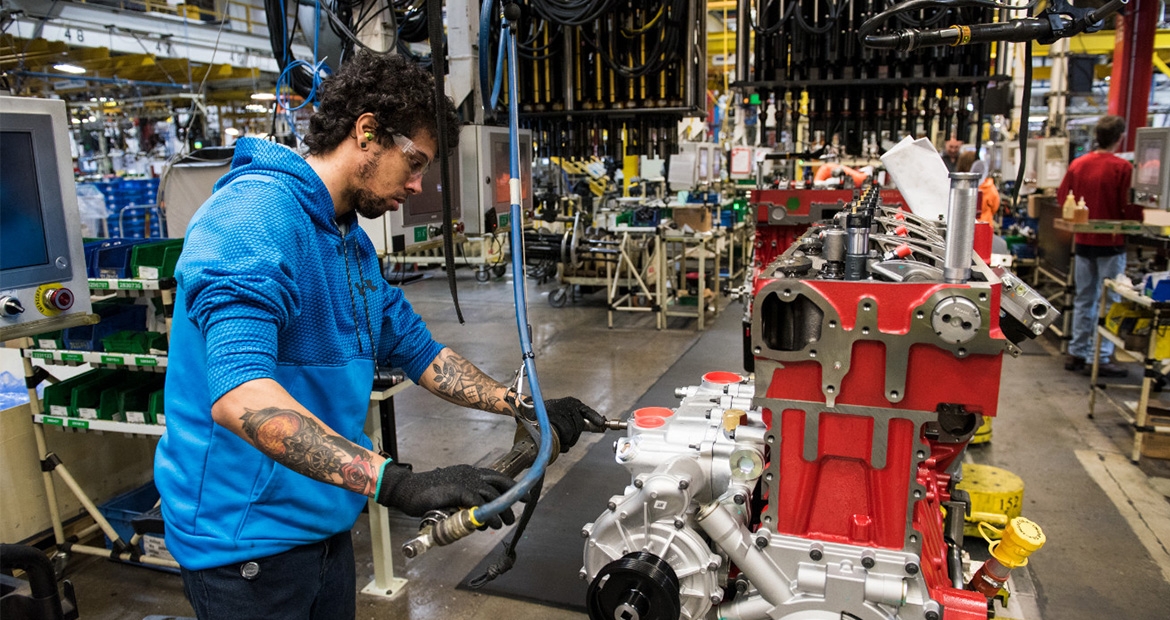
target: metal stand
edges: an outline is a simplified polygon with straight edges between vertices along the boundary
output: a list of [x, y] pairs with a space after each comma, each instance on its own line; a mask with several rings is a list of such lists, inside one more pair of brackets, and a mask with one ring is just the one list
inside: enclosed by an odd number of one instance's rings
[[[487, 282], [492, 276], [501, 277], [506, 273], [508, 251], [507, 247], [509, 226], [502, 226], [493, 233], [472, 237], [457, 235], [454, 242], [463, 255], [457, 258], [456, 265], [476, 265], [476, 281]], [[445, 265], [441, 237], [408, 247], [405, 253], [388, 253], [385, 258], [391, 264], [414, 265]]]
[[[646, 244], [636, 245], [631, 238], [631, 232], [624, 231], [620, 240], [618, 262], [616, 270], [611, 272], [607, 269], [607, 275], [613, 274], [607, 283], [608, 319], [608, 327], [613, 328], [614, 311], [645, 312], [653, 312], [656, 316], [656, 328], [660, 330], [665, 328], [665, 278], [663, 265], [652, 263], [652, 253], [648, 254]], [[661, 257], [665, 250], [661, 246], [661, 238], [656, 236], [656, 230], [645, 234], [655, 237], [655, 251]], [[654, 273], [643, 278], [641, 269], [652, 266]], [[640, 297], [651, 301], [650, 307], [639, 305], [636, 301]], [[628, 291], [620, 295], [618, 288], [625, 287]]]
[[[374, 579], [361, 590], [362, 593], [387, 598], [393, 597], [405, 588], [408, 580], [394, 577], [393, 558], [388, 509], [370, 498], [368, 506], [374, 573]], [[382, 442], [381, 448], [397, 461], [397, 450], [394, 420], [393, 396], [413, 384], [409, 380], [386, 388], [375, 388], [371, 395], [365, 430], [369, 436], [377, 438]]]
[[[670, 230], [661, 237], [664, 243], [663, 256], [673, 243], [680, 247], [680, 251], [666, 260], [671, 265], [676, 265], [672, 277], [675, 287], [674, 299], [669, 299], [665, 316], [697, 317], [697, 328], [700, 332], [706, 327], [708, 295], [711, 292], [711, 302], [714, 307], [710, 319], [717, 317], [719, 309], [718, 299], [715, 294], [721, 265], [721, 255], [715, 248], [715, 240], [725, 234], [722, 230], [688, 234]], [[688, 260], [695, 260], [697, 264], [697, 301], [694, 311], [678, 309], [680, 299], [686, 298], [686, 280]], [[716, 283], [715, 288], [707, 285], [707, 262], [712, 258]]]
[[[1151, 425], [1149, 409], [1150, 395], [1154, 380], [1161, 374], [1159, 367], [1162, 361], [1156, 357], [1162, 323], [1170, 319], [1164, 318], [1170, 311], [1170, 303], [1153, 301], [1137, 292], [1110, 279], [1105, 279], [1099, 307], [1100, 321], [1095, 334], [1089, 398], [1089, 418], [1093, 417], [1098, 394], [1105, 398], [1122, 416], [1134, 430], [1134, 441], [1130, 459], [1136, 464], [1140, 459], [1145, 434], [1170, 435], [1170, 425]], [[1118, 349], [1125, 350], [1125, 342], [1104, 326], [1107, 296], [1110, 290], [1117, 292], [1123, 299], [1139, 306], [1151, 314], [1150, 334], [1144, 352], [1127, 351], [1136, 357], [1141, 355], [1143, 374], [1141, 386], [1097, 384], [1101, 343], [1103, 338], [1111, 340]], [[1139, 399], [1135, 407], [1129, 407], [1106, 389], [1112, 390], [1123, 389], [1139, 389]]]
[[[66, 556], [74, 552], [131, 562], [174, 568], [180, 567], [175, 561], [145, 556], [133, 548], [137, 543], [137, 536], [128, 543], [122, 540], [117, 532], [82, 489], [57, 455], [49, 452], [42, 424], [34, 422], [33, 427], [51, 521], [56, 547]], [[54, 472], [61, 479], [96, 523], [70, 538], [74, 540], [84, 539], [100, 529], [112, 542], [112, 549], [79, 544], [66, 539], [58, 505], [53, 476]], [[34, 384], [28, 387], [31, 411], [38, 412], [42, 409]], [[36, 375], [30, 358], [24, 356], [23, 361], [26, 379], [30, 379]]]

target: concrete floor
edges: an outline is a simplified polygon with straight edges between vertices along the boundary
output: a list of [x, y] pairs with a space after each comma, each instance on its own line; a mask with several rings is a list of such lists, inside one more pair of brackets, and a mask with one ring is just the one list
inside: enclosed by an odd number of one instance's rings
[[[1163, 619], [1170, 616], [1170, 506], [1162, 492], [1170, 493], [1170, 463], [1143, 459], [1140, 470], [1127, 461], [1131, 436], [1107, 405], [1098, 405], [1096, 419], [1087, 418], [1088, 378], [1063, 371], [1056, 353], [1049, 344], [1017, 359], [1005, 358], [999, 412], [991, 444], [971, 450], [970, 459], [1015, 471], [1026, 483], [1024, 515], [1043, 526], [1049, 542], [1017, 576], [1017, 618], [1031, 620]], [[541, 382], [548, 397], [575, 395], [610, 417], [620, 417], [698, 337], [692, 320], [673, 319], [668, 330], [656, 331], [648, 314], [618, 314], [614, 329], [606, 329], [603, 295], [596, 294], [561, 309], [550, 308], [544, 299], [553, 286], [530, 287], [530, 307]], [[496, 550], [501, 534], [481, 534], [408, 562], [395, 552], [396, 575], [411, 580], [405, 590], [388, 600], [359, 594], [358, 618], [498, 620], [502, 618], [552, 620], [585, 618], [585, 614], [455, 589], [482, 557]], [[405, 286], [406, 294], [440, 340], [466, 356], [495, 378], [508, 380], [519, 364], [509, 278], [478, 285], [465, 268], [458, 272], [465, 325], [457, 324], [442, 271], [432, 270], [433, 278]], [[511, 444], [512, 422], [497, 416], [458, 409], [416, 388], [396, 397], [400, 457], [423, 470], [458, 462], [487, 464]], [[76, 586], [82, 618], [98, 620], [191, 615], [178, 576], [87, 557], [73, 559], [66, 573]], [[355, 528], [360, 590], [372, 577], [368, 521], [364, 515]], [[546, 493], [585, 451], [579, 447], [550, 467]], [[392, 536], [401, 543], [418, 527], [412, 518], [391, 517]], [[610, 440], [594, 435], [582, 437], [582, 444]], [[738, 315], [741, 306], [733, 304], [728, 310]], [[581, 515], [582, 524], [596, 516]], [[575, 567], [579, 557], [565, 559]]]

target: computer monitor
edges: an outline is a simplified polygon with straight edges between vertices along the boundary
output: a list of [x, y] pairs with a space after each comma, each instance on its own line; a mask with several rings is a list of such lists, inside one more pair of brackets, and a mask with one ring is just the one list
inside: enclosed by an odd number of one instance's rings
[[57, 100], [0, 97], [0, 249], [0, 341], [60, 329], [67, 317], [90, 314], [90, 304], [72, 162], [70, 157], [65, 102]]
[[[509, 183], [511, 177], [510, 168], [510, 136], [508, 127], [478, 126], [479, 162], [479, 175], [485, 186], [482, 191], [477, 223], [482, 222], [484, 214], [494, 208], [497, 216], [508, 214], [511, 206]], [[532, 210], [532, 139], [531, 130], [521, 129], [518, 137], [520, 152], [521, 206], [523, 210]]]
[[1132, 187], [1135, 193], [1150, 196], [1157, 196], [1160, 203], [1170, 197], [1170, 161], [1167, 156], [1170, 152], [1170, 128], [1139, 128], [1136, 133], [1134, 156], [1135, 168], [1132, 177]]

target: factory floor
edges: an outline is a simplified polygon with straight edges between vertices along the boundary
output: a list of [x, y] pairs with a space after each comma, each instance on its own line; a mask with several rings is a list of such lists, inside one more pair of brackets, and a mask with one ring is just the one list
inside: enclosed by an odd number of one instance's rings
[[[1170, 616], [1170, 461], [1143, 459], [1137, 467], [1128, 460], [1132, 437], [1119, 416], [1104, 403], [1088, 418], [1088, 377], [1064, 371], [1053, 341], [1030, 345], [1022, 357], [1004, 359], [999, 411], [991, 443], [970, 449], [970, 460], [1012, 470], [1026, 482], [1023, 514], [1042, 526], [1049, 541], [1014, 578], [1013, 617], [1022, 620], [1160, 620]], [[604, 295], [598, 292], [557, 310], [545, 303], [552, 284], [529, 287], [530, 309], [539, 373], [546, 397], [575, 395], [611, 418], [621, 416], [699, 337], [694, 320], [672, 318], [667, 330], [657, 331], [648, 313], [618, 313], [612, 329], [606, 327]], [[454, 547], [436, 549], [408, 563], [395, 549], [395, 574], [410, 582], [391, 599], [358, 594], [358, 619], [556, 620], [587, 617], [582, 613], [455, 588], [481, 559], [498, 548], [500, 533], [475, 534]], [[468, 269], [459, 269], [459, 296], [467, 323], [458, 325], [442, 270], [427, 271], [428, 278], [403, 287], [407, 296], [438, 338], [498, 379], [509, 380], [519, 363], [509, 277], [479, 284]], [[459, 409], [412, 387], [395, 398], [400, 457], [420, 471], [458, 462], [486, 464], [505, 452], [511, 443], [513, 424], [503, 417]], [[96, 620], [137, 620], [151, 615], [192, 616], [178, 576], [91, 557], [74, 557], [65, 574], [75, 585], [82, 618]], [[368, 520], [364, 514], [354, 528], [359, 590], [373, 578]], [[586, 434], [579, 446], [552, 465], [545, 483], [546, 494], [592, 443], [613, 438]], [[390, 527], [396, 546], [418, 527], [413, 519], [393, 514]], [[719, 322], [736, 321], [743, 309], [733, 301]], [[578, 555], [564, 558], [575, 574], [581, 559]], [[1130, 383], [1136, 383], [1141, 368], [1130, 363]], [[582, 514], [581, 524], [597, 515]], [[970, 382], [971, 376], [946, 379]]]

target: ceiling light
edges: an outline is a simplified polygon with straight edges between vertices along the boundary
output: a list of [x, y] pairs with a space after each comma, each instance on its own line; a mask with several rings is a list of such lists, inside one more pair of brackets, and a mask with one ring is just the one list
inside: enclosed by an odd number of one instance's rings
[[239, 130], [233, 127], [228, 127], [224, 129], [225, 134], [232, 136], [237, 136], [240, 134]]
[[82, 74], [86, 73], [86, 69], [78, 66], [66, 63], [60, 63], [53, 66], [55, 70], [71, 74]]
[[260, 92], [251, 94], [251, 100], [266, 101], [272, 101], [276, 99], [275, 93]]

